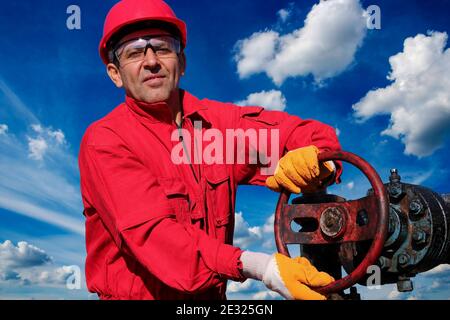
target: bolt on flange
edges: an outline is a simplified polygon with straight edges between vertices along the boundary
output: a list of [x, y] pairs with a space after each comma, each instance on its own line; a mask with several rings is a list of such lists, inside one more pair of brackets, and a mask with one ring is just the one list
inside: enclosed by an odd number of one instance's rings
[[409, 255], [408, 255], [404, 253], [403, 253], [399, 255], [397, 259], [398, 260], [398, 264], [402, 267], [404, 267], [409, 263], [410, 259]]
[[409, 205], [409, 211], [412, 216], [416, 217], [420, 216], [423, 210], [423, 206], [419, 199], [415, 199], [411, 201]]

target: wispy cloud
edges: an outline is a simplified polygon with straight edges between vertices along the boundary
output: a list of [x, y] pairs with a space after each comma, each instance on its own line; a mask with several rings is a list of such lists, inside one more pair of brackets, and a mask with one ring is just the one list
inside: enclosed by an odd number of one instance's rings
[[0, 124], [0, 135], [5, 134], [6, 134], [7, 130], [8, 130], [8, 126], [5, 124]]
[[76, 233], [82, 235], [84, 231], [81, 200], [79, 192], [77, 163], [76, 157], [71, 154], [70, 147], [66, 142], [62, 130], [44, 126], [11, 89], [0, 78], [0, 89], [8, 99], [7, 109], [23, 117], [21, 121], [29, 132], [4, 132], [0, 137], [0, 197], [0, 208], [15, 212]]
[[18, 118], [28, 123], [39, 123], [38, 119], [27, 107], [23, 102], [10, 88], [6, 83], [0, 75], [0, 90], [4, 95], [10, 103], [8, 107], [11, 112]]
[[292, 12], [288, 9], [283, 9], [285, 8], [281, 9], [277, 12], [278, 17], [280, 18], [282, 22], [286, 22], [286, 21], [289, 17], [291, 13]]
[[45, 140], [41, 138], [34, 139], [28, 137], [29, 156], [31, 159], [38, 160], [42, 160], [45, 153], [48, 148], [48, 146]]
[[4, 192], [0, 194], [0, 206], [10, 211], [18, 213], [31, 218], [36, 219], [49, 224], [83, 235], [84, 233], [84, 227], [81, 220], [64, 215], [57, 211], [53, 211], [36, 204], [31, 203], [31, 200], [26, 197], [21, 197], [13, 193]]
[[351, 181], [346, 184], [346, 185], [349, 190], [352, 190], [354, 187], [354, 181]]
[[417, 185], [421, 185], [431, 177], [432, 177], [436, 169], [432, 168], [431, 169], [424, 171], [419, 170], [412, 172], [405, 172], [401, 174], [403, 180], [408, 182], [409, 183]]
[[45, 154], [48, 150], [50, 146], [55, 145], [57, 147], [66, 143], [64, 133], [60, 129], [56, 130], [52, 130], [51, 128], [45, 128], [38, 124], [34, 124], [30, 126], [37, 135], [36, 137], [27, 137], [28, 142], [29, 156], [31, 159], [38, 160], [43, 160]]

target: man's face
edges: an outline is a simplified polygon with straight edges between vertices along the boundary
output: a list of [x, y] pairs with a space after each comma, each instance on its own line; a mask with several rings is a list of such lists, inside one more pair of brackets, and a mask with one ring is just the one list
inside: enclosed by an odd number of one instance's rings
[[[117, 66], [111, 63], [107, 65], [108, 74], [116, 86], [125, 88], [127, 95], [137, 100], [149, 103], [162, 102], [167, 102], [178, 97], [177, 93], [180, 77], [183, 75], [185, 67], [185, 57], [183, 52], [163, 57], [158, 57], [153, 50], [149, 47], [143, 60], [129, 63], [121, 64]], [[151, 28], [137, 31], [129, 34], [121, 39], [118, 43], [123, 43], [129, 40], [141, 37], [155, 35], [171, 35], [166, 30]]]

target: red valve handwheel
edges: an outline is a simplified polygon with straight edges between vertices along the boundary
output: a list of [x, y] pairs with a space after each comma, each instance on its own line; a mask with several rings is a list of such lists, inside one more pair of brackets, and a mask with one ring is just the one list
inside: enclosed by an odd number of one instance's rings
[[[340, 160], [350, 163], [362, 171], [368, 179], [373, 189], [373, 193], [363, 198], [342, 202], [303, 204], [288, 204], [290, 192], [286, 190], [282, 191], [278, 200], [274, 222], [275, 238], [278, 251], [290, 257], [286, 244], [315, 245], [361, 241], [373, 239], [371, 246], [365, 257], [353, 272], [345, 277], [317, 290], [323, 294], [327, 294], [339, 292], [353, 285], [366, 274], [367, 268], [376, 262], [382, 251], [387, 234], [389, 213], [389, 202], [385, 188], [379, 176], [372, 166], [360, 157], [349, 152], [339, 151], [335, 152], [324, 152], [319, 154], [319, 161]], [[290, 225], [295, 218], [297, 222], [303, 219], [315, 220], [316, 230], [305, 232], [294, 232]]]

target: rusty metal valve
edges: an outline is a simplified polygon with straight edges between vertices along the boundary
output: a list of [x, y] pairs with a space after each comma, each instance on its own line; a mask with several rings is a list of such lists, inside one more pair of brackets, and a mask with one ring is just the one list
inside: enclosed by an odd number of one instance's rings
[[[276, 245], [279, 252], [289, 256], [287, 244], [313, 245], [341, 244], [374, 239], [366, 255], [359, 265], [347, 276], [317, 290], [323, 294], [339, 292], [353, 285], [366, 274], [367, 268], [377, 262], [383, 249], [387, 234], [389, 217], [389, 199], [385, 188], [379, 176], [372, 166], [364, 160], [356, 155], [348, 152], [341, 151], [337, 152], [324, 152], [319, 155], [319, 161], [341, 160], [352, 164], [362, 171], [371, 183], [374, 192], [360, 199], [342, 202], [336, 202], [301, 204], [288, 204], [290, 192], [283, 190], [279, 198], [276, 210], [274, 224]], [[292, 221], [308, 220], [310, 225], [316, 225], [316, 228], [310, 228], [301, 232], [294, 232], [291, 228]], [[398, 190], [391, 190], [391, 193], [398, 192]]]

